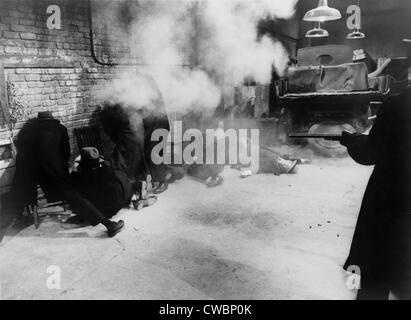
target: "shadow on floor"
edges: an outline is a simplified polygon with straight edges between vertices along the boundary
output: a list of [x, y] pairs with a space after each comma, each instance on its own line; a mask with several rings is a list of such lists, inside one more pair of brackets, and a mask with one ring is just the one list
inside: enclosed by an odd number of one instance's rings
[[46, 238], [106, 238], [107, 236], [106, 232], [100, 232], [99, 230], [88, 232], [91, 230], [87, 228], [89, 224], [76, 218], [75, 216], [67, 220], [62, 220], [59, 214], [55, 214], [39, 213], [40, 225], [38, 229], [34, 229], [34, 223], [32, 215], [27, 216], [19, 212], [13, 212], [10, 210], [2, 210], [0, 213], [0, 243], [3, 241], [4, 237], [30, 237], [34, 236]]
[[5, 235], [12, 236], [16, 235], [17, 233], [33, 224], [33, 219], [29, 217], [24, 216], [20, 213], [9, 209], [0, 210], [0, 243], [1, 243]]

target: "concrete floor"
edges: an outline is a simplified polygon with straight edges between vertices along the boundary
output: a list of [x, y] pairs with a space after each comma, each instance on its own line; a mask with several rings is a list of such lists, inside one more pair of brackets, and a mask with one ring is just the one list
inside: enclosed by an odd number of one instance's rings
[[[277, 176], [267, 174], [241, 179], [238, 171], [227, 168], [224, 172], [225, 184], [212, 190], [187, 177], [170, 186], [168, 191], [160, 196], [156, 205], [141, 211], [122, 210], [114, 219], [124, 219], [127, 228], [114, 239], [106, 238], [104, 227], [81, 227], [59, 222], [52, 218], [47, 218], [36, 231], [31, 225], [14, 235], [11, 228], [0, 243], [1, 299], [352, 299], [356, 293], [345, 288], [346, 274], [341, 268], [348, 251], [363, 192], [372, 168], [359, 166], [349, 159], [335, 159], [313, 158], [313, 163], [300, 166], [298, 174]], [[47, 269], [51, 264], [61, 268], [61, 289], [51, 290], [47, 288]]]

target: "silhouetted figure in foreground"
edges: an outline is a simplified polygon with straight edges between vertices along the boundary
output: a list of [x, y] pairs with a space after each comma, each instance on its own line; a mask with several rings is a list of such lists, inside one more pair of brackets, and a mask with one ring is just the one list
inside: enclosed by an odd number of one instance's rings
[[365, 192], [354, 235], [349, 256], [344, 266], [346, 270], [351, 266], [359, 266], [361, 273], [361, 288], [358, 292], [357, 299], [387, 299], [391, 291], [398, 299], [411, 299], [411, 93], [409, 89], [400, 96], [392, 97], [383, 104], [373, 127], [368, 135], [343, 133], [342, 145], [347, 146], [349, 154], [357, 162], [364, 165], [375, 165], [374, 169]]

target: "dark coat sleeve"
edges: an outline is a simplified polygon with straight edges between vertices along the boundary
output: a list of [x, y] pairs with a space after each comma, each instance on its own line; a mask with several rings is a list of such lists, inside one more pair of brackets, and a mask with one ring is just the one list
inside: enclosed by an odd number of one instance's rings
[[390, 129], [391, 123], [389, 108], [390, 110], [390, 102], [388, 101], [387, 103], [383, 104], [378, 114], [377, 119], [374, 124], [368, 135], [358, 134], [351, 135], [343, 145], [346, 145], [350, 156], [358, 163], [364, 165], [375, 165], [379, 146], [383, 145], [383, 141], [387, 139], [391, 131]]

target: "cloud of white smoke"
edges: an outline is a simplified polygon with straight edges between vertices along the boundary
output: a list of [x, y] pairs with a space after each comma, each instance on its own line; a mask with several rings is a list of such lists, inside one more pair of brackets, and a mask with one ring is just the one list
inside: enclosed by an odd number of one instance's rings
[[285, 71], [288, 60], [288, 55], [281, 43], [265, 36], [260, 39], [257, 38], [257, 25], [260, 20], [267, 17], [276, 18], [288, 18], [292, 16], [296, 1], [292, 0], [285, 1], [271, 0], [254, 1], [238, 0], [209, 0], [202, 5], [201, 30], [205, 30], [206, 36], [200, 39], [200, 63], [204, 65], [206, 69], [217, 73], [225, 81], [235, 85], [241, 83], [245, 77], [251, 77], [260, 82], [265, 83], [270, 80], [272, 64], [275, 68], [280, 75]]
[[[270, 81], [272, 65], [280, 75], [285, 71], [288, 61], [288, 54], [280, 42], [266, 36], [258, 38], [257, 25], [260, 20], [268, 17], [274, 19], [280, 18], [287, 19], [293, 16], [297, 0], [177, 0], [167, 1], [139, 0], [135, 10], [131, 26], [123, 42], [128, 43], [133, 53], [146, 64], [143, 70], [153, 77], [164, 99], [168, 111], [182, 111], [193, 108], [215, 108], [226, 88], [241, 84], [245, 77], [253, 77], [257, 82], [266, 83]], [[145, 106], [148, 100], [153, 99], [150, 94], [156, 94], [155, 90], [149, 90], [140, 78], [131, 75], [130, 71], [119, 75], [118, 80], [109, 84], [106, 94], [114, 96], [122, 102], [140, 107]]]

